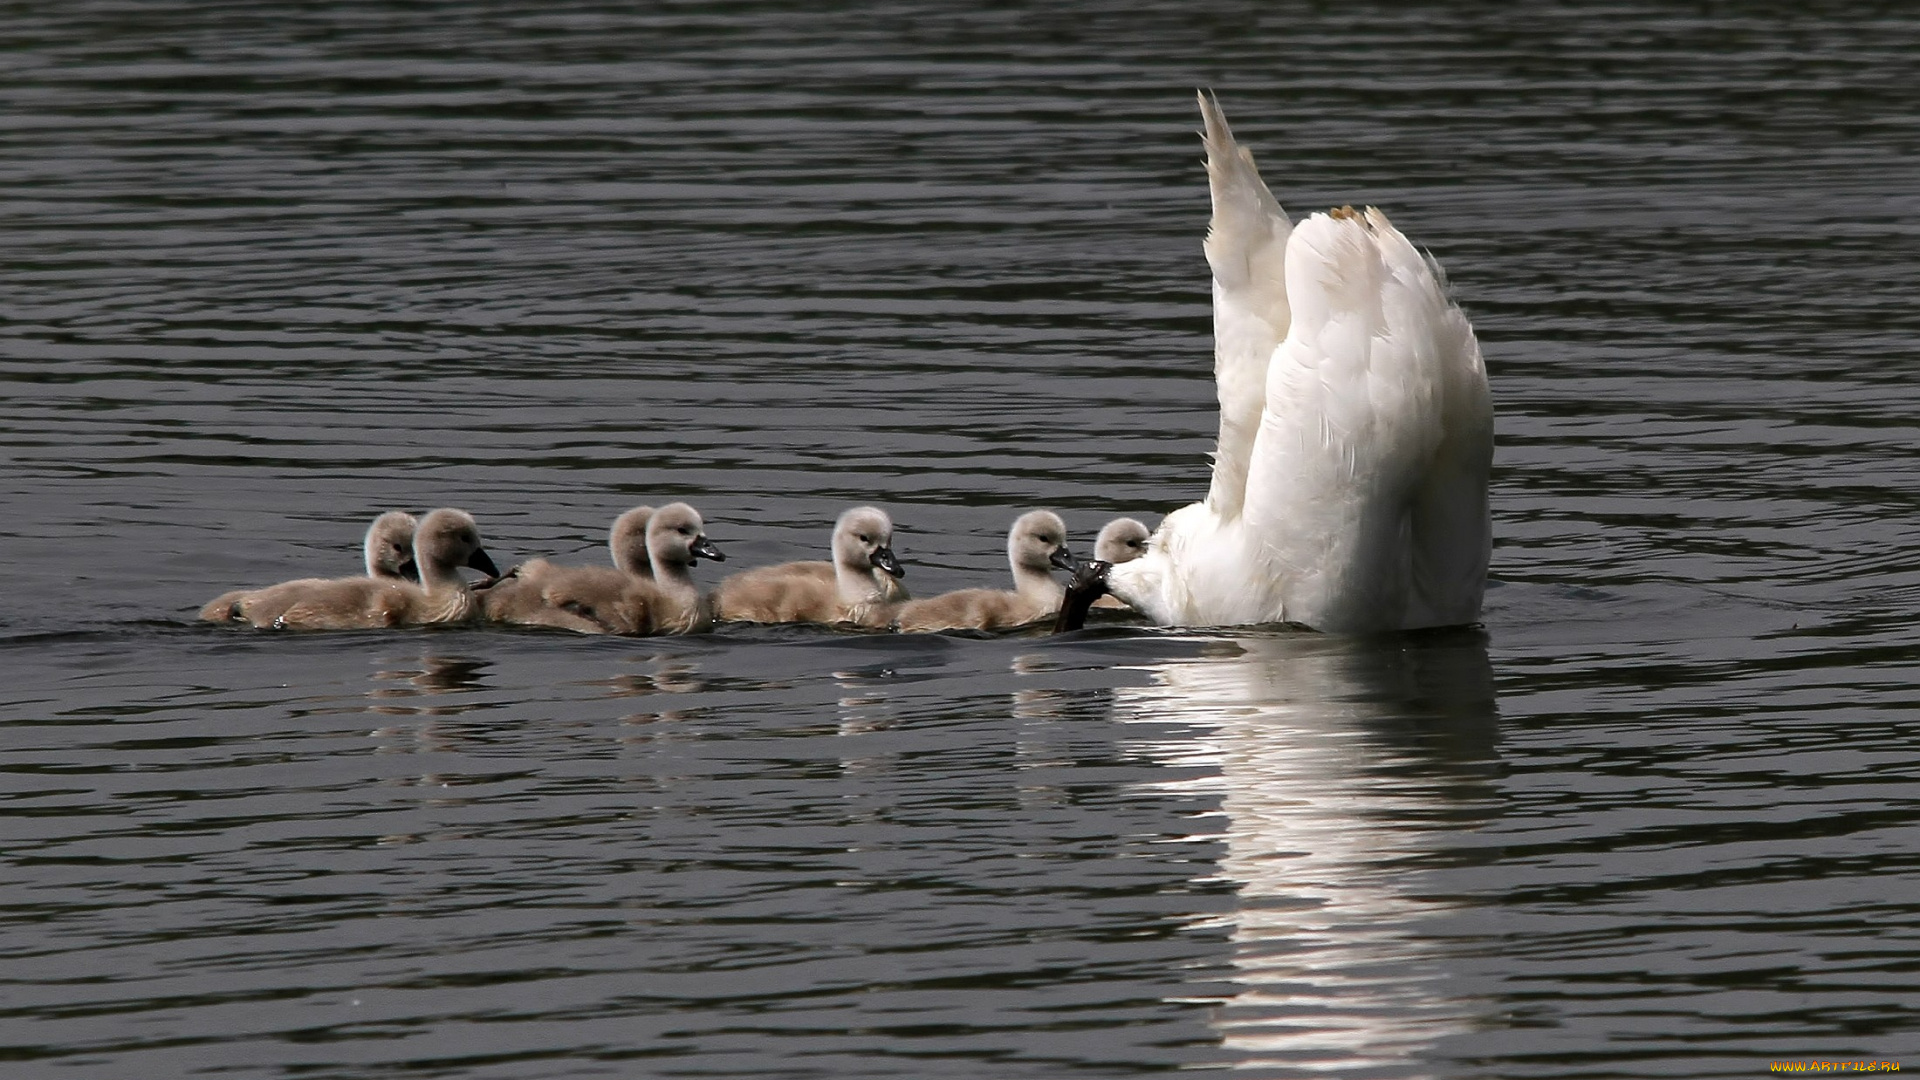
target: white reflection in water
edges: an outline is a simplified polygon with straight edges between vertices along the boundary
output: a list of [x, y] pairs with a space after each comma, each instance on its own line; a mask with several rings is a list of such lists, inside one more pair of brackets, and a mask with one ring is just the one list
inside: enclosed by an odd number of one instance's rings
[[1453, 901], [1422, 895], [1423, 864], [1491, 811], [1495, 708], [1484, 636], [1454, 633], [1355, 639], [1301, 634], [1223, 640], [1213, 655], [1147, 666], [1152, 685], [1115, 691], [1115, 714], [1121, 720], [1188, 727], [1181, 737], [1149, 743], [1149, 752], [1173, 764], [1201, 767], [1222, 790], [1225, 853], [1218, 873], [1237, 885], [1238, 909], [1230, 915], [1235, 993], [1223, 1003], [1214, 1023], [1242, 1067], [1397, 1075], [1439, 1038], [1469, 1029], [1481, 1005], [1450, 993], [1433, 921], [1457, 907]]

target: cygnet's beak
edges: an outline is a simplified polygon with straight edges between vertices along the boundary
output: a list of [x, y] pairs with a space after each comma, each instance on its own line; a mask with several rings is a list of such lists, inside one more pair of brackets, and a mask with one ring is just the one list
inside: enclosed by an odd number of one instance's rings
[[1080, 564], [1067, 588], [1054, 627], [1055, 633], [1079, 630], [1084, 626], [1089, 609], [1099, 597], [1108, 593], [1108, 573], [1112, 563], [1095, 559]]
[[484, 548], [476, 547], [470, 555], [466, 563], [467, 567], [478, 570], [491, 577], [498, 577], [500, 572]]
[[717, 562], [725, 562], [725, 556], [707, 536], [700, 535], [692, 543], [689, 549], [694, 556]]
[[876, 548], [870, 557], [870, 564], [897, 579], [904, 577], [904, 569], [889, 546], [881, 546]]
[[1049, 562], [1053, 567], [1071, 572], [1075, 570], [1078, 565], [1078, 561], [1067, 546], [1063, 544], [1050, 553]]
[[420, 578], [417, 562], [413, 558], [409, 558], [397, 568], [397, 572], [401, 579], [419, 582]]

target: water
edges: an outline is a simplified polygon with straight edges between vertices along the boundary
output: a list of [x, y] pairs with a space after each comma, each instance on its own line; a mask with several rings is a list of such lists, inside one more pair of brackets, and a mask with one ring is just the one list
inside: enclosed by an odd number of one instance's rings
[[[103, 4], [19, 6], [0, 18], [0, 379], [0, 557], [11, 586], [1, 617], [0, 1050], [8, 1077], [1119, 1076], [1221, 1064], [1259, 1076], [1754, 1076], [1776, 1059], [1920, 1058], [1920, 763], [1912, 639], [1920, 207], [1920, 22], [1906, 12], [1670, 14], [1657, 5], [1474, 11], [1104, 4], [1097, 15], [993, 7], [742, 3], [627, 12], [592, 4]], [[1108, 516], [1160, 514], [1200, 493], [1213, 423], [1195, 86], [1213, 86], [1290, 210], [1372, 201], [1445, 262], [1486, 348], [1499, 417], [1494, 568], [1484, 630], [1365, 638], [1099, 630], [1067, 639], [870, 638], [772, 630], [645, 642], [478, 630], [278, 637], [195, 625], [192, 608], [230, 585], [353, 571], [360, 530], [382, 508], [468, 507], [502, 563], [542, 553], [596, 562], [607, 522], [638, 501], [693, 500], [737, 567], [813, 552], [844, 505], [888, 506], [918, 592], [998, 580], [1005, 525], [1031, 505], [1060, 509], [1084, 545]]]

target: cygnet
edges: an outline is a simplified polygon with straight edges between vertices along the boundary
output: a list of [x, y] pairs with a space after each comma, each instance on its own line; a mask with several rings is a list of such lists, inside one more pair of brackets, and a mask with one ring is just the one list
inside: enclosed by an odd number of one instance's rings
[[639, 506], [619, 516], [610, 529], [608, 547], [614, 568], [558, 566], [541, 557], [519, 564], [501, 578], [478, 587], [486, 620], [515, 625], [545, 626], [585, 633], [607, 633], [605, 626], [582, 615], [554, 605], [544, 593], [546, 585], [565, 577], [591, 580], [589, 587], [603, 591], [623, 589], [629, 581], [653, 581], [651, 561], [647, 551], [646, 526], [656, 511], [650, 506]]
[[[639, 636], [701, 632], [711, 627], [711, 613], [690, 573], [697, 560], [724, 561], [725, 557], [705, 534], [702, 516], [687, 503], [674, 503], [655, 511], [642, 506], [618, 519], [609, 540], [618, 569], [555, 566], [540, 560], [517, 569], [514, 575], [483, 590], [483, 601], [488, 619], [522, 625], [543, 625], [584, 632]], [[636, 525], [644, 525], [644, 559], [633, 550], [631, 541]], [[650, 565], [651, 577], [642, 574]]]
[[494, 577], [500, 573], [483, 546], [476, 523], [466, 511], [444, 508], [429, 513], [419, 522], [414, 539], [414, 560], [420, 573], [420, 583], [383, 579], [347, 579], [326, 583], [324, 588], [306, 588], [269, 623], [254, 617], [254, 625], [288, 629], [357, 629], [466, 622], [479, 616], [480, 603], [458, 572], [465, 566]]
[[895, 626], [903, 632], [925, 632], [956, 629], [999, 630], [1026, 625], [1051, 617], [1059, 610], [1065, 589], [1051, 577], [1052, 568], [1071, 569], [1075, 563], [1066, 543], [1066, 528], [1059, 516], [1047, 511], [1032, 511], [1016, 520], [1009, 532], [1007, 549], [1015, 584], [1013, 591], [979, 588], [965, 589], [911, 602], [897, 609]]
[[[1096, 538], [1094, 558], [1112, 564], [1119, 564], [1131, 561], [1145, 555], [1148, 549], [1151, 532], [1144, 524], [1134, 518], [1122, 517], [1107, 523]], [[1125, 603], [1109, 594], [1094, 600], [1093, 608], [1130, 610]]]
[[[418, 580], [418, 572], [413, 553], [413, 541], [418, 522], [412, 514], [390, 510], [375, 519], [366, 532], [363, 547], [367, 579]], [[258, 626], [271, 626], [285, 608], [314, 587], [330, 585], [335, 580], [360, 581], [365, 579], [317, 579], [309, 578], [286, 582], [262, 589], [230, 591], [204, 605], [199, 614], [201, 620], [215, 622], [248, 622]]]
[[849, 509], [838, 518], [831, 538], [832, 562], [792, 562], [741, 572], [722, 581], [715, 594], [715, 613], [719, 620], [764, 623], [810, 622], [884, 628], [889, 624], [893, 605], [907, 594], [898, 581], [905, 573], [891, 548], [892, 524], [886, 512], [871, 506]]

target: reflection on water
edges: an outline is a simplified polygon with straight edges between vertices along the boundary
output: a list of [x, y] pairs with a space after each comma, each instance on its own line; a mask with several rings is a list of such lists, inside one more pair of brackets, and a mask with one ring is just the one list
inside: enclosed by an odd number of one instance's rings
[[1435, 942], [1421, 928], [1448, 911], [1451, 902], [1422, 895], [1422, 865], [1434, 857], [1437, 837], [1487, 821], [1494, 813], [1496, 709], [1485, 638], [1477, 632], [1373, 638], [1331, 638], [1318, 635], [1249, 636], [1225, 641], [1201, 658], [1153, 664], [1151, 686], [1115, 690], [1119, 720], [1188, 726], [1187, 737], [1153, 743], [1152, 751], [1170, 763], [1203, 767], [1221, 791], [1226, 850], [1218, 874], [1236, 886], [1238, 902], [1230, 923], [1237, 992], [1225, 1001], [1216, 1022], [1225, 1045], [1243, 1064], [1350, 1069], [1393, 1066], [1472, 1024], [1484, 1005], [1450, 994]]
[[457, 715], [477, 707], [473, 702], [423, 704], [417, 705], [399, 703], [424, 698], [429, 699], [482, 689], [486, 671], [491, 665], [489, 661], [457, 657], [442, 657], [430, 653], [420, 658], [419, 666], [377, 670], [372, 677], [377, 685], [366, 694], [377, 703], [368, 707], [369, 712], [387, 715]]
[[621, 730], [615, 739], [624, 746], [641, 749], [662, 741], [687, 737], [679, 725], [700, 715], [702, 708], [684, 699], [688, 695], [698, 695], [708, 687], [698, 663], [682, 656], [649, 657], [650, 671], [622, 673], [605, 679], [589, 680], [587, 685], [604, 690], [609, 698], [655, 699], [648, 703], [654, 706], [619, 716]]
[[[414, 661], [398, 663], [389, 658], [371, 676], [374, 685], [367, 690], [367, 712], [386, 717], [413, 718], [413, 722], [393, 722], [371, 730], [376, 753], [414, 755], [426, 766], [455, 759], [475, 740], [468, 726], [452, 719], [499, 705], [473, 697], [487, 688], [490, 661], [458, 656], [445, 656], [429, 651]], [[466, 771], [429, 768], [415, 775], [391, 775], [384, 785], [411, 792], [420, 805], [439, 808], [459, 807], [475, 802], [475, 796], [461, 790], [480, 782], [480, 777]], [[429, 840], [447, 841], [465, 837], [465, 831], [441, 829], [423, 833], [395, 832], [378, 837], [380, 845], [403, 845]]]

